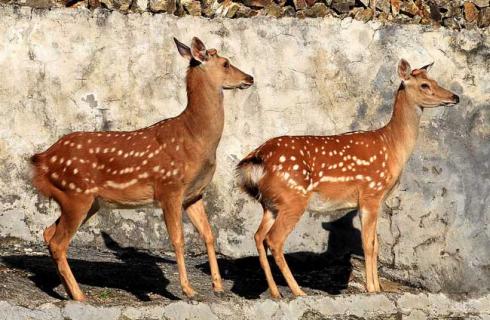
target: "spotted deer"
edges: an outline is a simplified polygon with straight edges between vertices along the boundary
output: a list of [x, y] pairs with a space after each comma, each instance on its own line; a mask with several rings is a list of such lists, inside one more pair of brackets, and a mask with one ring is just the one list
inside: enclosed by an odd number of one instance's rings
[[223, 89], [248, 88], [253, 84], [253, 77], [241, 71], [231, 64], [228, 59], [219, 56], [216, 49], [206, 49], [204, 44], [197, 38], [193, 38], [190, 48], [174, 38], [179, 54], [190, 62], [186, 77], [188, 104], [184, 111], [178, 116], [158, 122], [148, 127], [134, 131], [90, 132], [77, 132], [66, 135], [44, 152], [34, 155], [31, 160], [34, 165], [34, 185], [42, 194], [55, 200], [60, 205], [61, 217], [44, 231], [44, 237], [61, 279], [69, 296], [76, 300], [85, 300], [84, 296], [71, 271], [66, 258], [66, 252], [72, 237], [80, 226], [94, 213], [95, 201], [99, 200], [124, 206], [136, 206], [146, 204], [154, 204], [163, 208], [163, 216], [175, 253], [183, 293], [188, 297], [194, 296], [195, 292], [189, 283], [184, 262], [184, 248], [182, 224], [182, 209], [186, 210], [191, 221], [202, 237], [207, 248], [214, 292], [223, 292], [222, 283], [215, 254], [214, 239], [205, 211], [202, 198], [203, 191], [210, 182], [216, 168], [216, 150], [222, 134], [224, 123]]
[[260, 260], [272, 297], [279, 298], [280, 294], [272, 276], [268, 261], [266, 248], [270, 249], [275, 261], [295, 296], [304, 295], [294, 278], [284, 258], [283, 249], [286, 239], [304, 212], [311, 199], [320, 200], [331, 210], [346, 208], [358, 208], [360, 213], [362, 240], [365, 259], [366, 288], [368, 292], [379, 292], [380, 288], [377, 269], [378, 240], [376, 232], [377, 217], [381, 204], [395, 185], [415, 145], [421, 115], [424, 108], [453, 105], [459, 102], [459, 97], [451, 92], [439, 86], [436, 81], [429, 78], [427, 72], [430, 65], [412, 71], [408, 62], [402, 59], [398, 66], [398, 73], [402, 81], [397, 92], [391, 120], [383, 127], [372, 131], [361, 131], [329, 136], [283, 136], [270, 139], [239, 162], [237, 169], [239, 184], [244, 191], [259, 201], [263, 208], [263, 217], [255, 236], [255, 240]]

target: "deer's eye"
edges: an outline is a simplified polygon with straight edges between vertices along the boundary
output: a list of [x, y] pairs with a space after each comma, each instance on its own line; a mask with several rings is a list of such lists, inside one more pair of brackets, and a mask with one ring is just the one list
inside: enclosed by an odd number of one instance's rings
[[430, 87], [428, 84], [424, 83], [422, 85], [421, 83], [421, 88], [425, 90], [429, 89]]
[[227, 61], [226, 61], [223, 66], [226, 68], [229, 68], [230, 67], [230, 63]]

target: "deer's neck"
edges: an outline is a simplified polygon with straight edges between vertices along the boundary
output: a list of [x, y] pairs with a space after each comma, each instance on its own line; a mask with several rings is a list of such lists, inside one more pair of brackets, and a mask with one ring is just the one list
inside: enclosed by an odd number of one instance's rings
[[187, 88], [188, 104], [181, 117], [189, 133], [193, 140], [210, 148], [216, 149], [222, 134], [224, 123], [223, 94], [222, 88], [214, 83], [204, 70], [199, 67], [194, 67], [189, 69], [186, 80], [187, 84]]
[[392, 117], [388, 124], [382, 129], [383, 134], [391, 150], [391, 156], [394, 157], [399, 166], [400, 171], [403, 168], [414, 148], [418, 134], [420, 119], [422, 111], [410, 98], [402, 85], [397, 93], [395, 102], [394, 104]]

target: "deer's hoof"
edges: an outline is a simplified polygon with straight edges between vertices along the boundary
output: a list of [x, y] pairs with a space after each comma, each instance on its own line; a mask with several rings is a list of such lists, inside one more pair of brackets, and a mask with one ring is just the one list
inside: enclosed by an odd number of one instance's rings
[[295, 293], [295, 296], [298, 297], [303, 296], [307, 296], [307, 295], [304, 291], [300, 290], [299, 292]]
[[193, 289], [190, 287], [183, 289], [183, 292], [186, 297], [190, 299], [191, 299], [197, 295], [197, 292]]
[[214, 294], [216, 297], [221, 299], [225, 297], [226, 295], [224, 290], [222, 289], [218, 290], [214, 290]]
[[74, 295], [72, 299], [79, 302], [83, 302], [87, 301], [87, 300], [86, 296], [82, 293], [79, 294], [75, 295]]
[[272, 291], [271, 290], [270, 295], [273, 300], [280, 300], [282, 297], [280, 293], [278, 292], [280, 291]]

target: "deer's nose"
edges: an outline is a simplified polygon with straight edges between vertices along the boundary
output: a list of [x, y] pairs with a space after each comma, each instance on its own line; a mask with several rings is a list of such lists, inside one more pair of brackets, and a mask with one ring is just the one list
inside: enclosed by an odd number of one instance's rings
[[458, 95], [453, 95], [453, 100], [456, 104], [459, 103], [460, 99]]
[[254, 83], [254, 78], [252, 76], [248, 75], [245, 80], [247, 83], [252, 84]]

